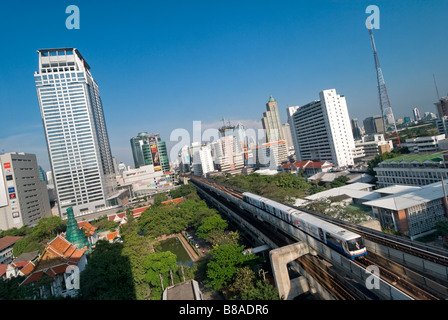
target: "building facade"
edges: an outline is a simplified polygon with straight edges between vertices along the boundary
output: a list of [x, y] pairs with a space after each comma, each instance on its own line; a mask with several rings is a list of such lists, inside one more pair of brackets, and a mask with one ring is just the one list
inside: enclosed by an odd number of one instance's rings
[[170, 172], [165, 173], [161, 170], [155, 171], [154, 166], [152, 165], [148, 165], [146, 166], [142, 166], [138, 168], [124, 171], [117, 178], [118, 182], [120, 186], [131, 186], [131, 195], [134, 197], [138, 197], [142, 196], [149, 195], [169, 189], [174, 186], [174, 176]]
[[210, 144], [202, 145], [198, 142], [194, 142], [191, 147], [193, 159], [193, 174], [199, 176], [205, 176], [207, 173], [215, 171]]
[[284, 140], [274, 142], [262, 144], [257, 146], [252, 149], [255, 156], [255, 167], [260, 168], [267, 168], [271, 170], [280, 170], [283, 163], [288, 161], [288, 153], [286, 141]]
[[32, 226], [36, 224], [41, 218], [51, 216], [51, 212], [49, 196], [46, 183], [40, 180], [40, 178], [36, 156], [34, 154], [16, 153], [0, 154], [0, 230], [6, 230], [12, 228], [19, 228], [25, 225]]
[[64, 218], [67, 207], [72, 207], [76, 216], [98, 211], [118, 205], [113, 197], [115, 181], [115, 175], [112, 157], [99, 89], [90, 72], [90, 66], [76, 48], [61, 48], [59, 49], [42, 49], [37, 51], [39, 55], [39, 69], [34, 75], [37, 92], [55, 186], [60, 215]]
[[140, 166], [153, 165], [155, 171], [161, 170], [165, 173], [170, 171], [170, 165], [165, 141], [162, 141], [159, 134], [149, 134], [146, 132], [140, 132], [137, 136], [130, 139], [133, 156], [134, 160], [135, 168], [139, 168]]
[[266, 139], [266, 143], [273, 142], [285, 139], [280, 119], [277, 103], [275, 99], [271, 95], [268, 102], [266, 106], [267, 111], [263, 113], [262, 124], [263, 128], [265, 131]]
[[336, 93], [335, 89], [324, 90], [319, 93], [320, 99], [295, 109], [295, 112], [289, 111], [291, 129], [294, 142], [296, 161], [310, 160], [327, 161], [338, 167], [352, 166], [354, 163], [353, 159], [354, 141], [347, 107], [345, 97]]
[[394, 194], [370, 201], [365, 202], [362, 204], [372, 207], [373, 215], [378, 218], [382, 227], [394, 230], [408, 236], [412, 239], [422, 236], [434, 230], [438, 221], [448, 221], [448, 213], [446, 203], [444, 200], [444, 195], [447, 185], [443, 186], [440, 181], [417, 188], [406, 190]]
[[404, 155], [383, 161], [375, 169], [378, 186], [382, 188], [394, 185], [400, 185], [421, 186], [430, 184], [441, 181], [442, 178], [448, 181], [448, 154], [444, 153], [436, 153], [432, 154], [410, 154]]
[[383, 133], [384, 131], [384, 125], [383, 120], [381, 116], [372, 116], [374, 117], [370, 117], [366, 118], [363, 122], [365, 135], [366, 134], [370, 134]]
[[406, 145], [405, 145], [411, 153], [434, 153], [440, 151], [439, 147], [438, 142], [445, 139], [445, 134], [440, 134], [442, 135], [432, 136], [420, 137], [408, 139], [406, 139]]

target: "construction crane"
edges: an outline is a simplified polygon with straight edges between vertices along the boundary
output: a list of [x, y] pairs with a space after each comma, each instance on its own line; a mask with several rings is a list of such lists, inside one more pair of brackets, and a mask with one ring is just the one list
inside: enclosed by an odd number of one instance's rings
[[397, 137], [399, 146], [401, 149], [401, 144], [392, 110], [389, 99], [383, 75], [380, 65], [378, 56], [373, 35], [373, 29], [369, 22], [368, 28], [371, 42], [373, 50], [374, 60], [377, 78], [378, 93], [382, 119], [384, 136], [386, 139], [386, 133], [388, 128], [389, 127], [385, 125], [392, 122], [392, 125]]

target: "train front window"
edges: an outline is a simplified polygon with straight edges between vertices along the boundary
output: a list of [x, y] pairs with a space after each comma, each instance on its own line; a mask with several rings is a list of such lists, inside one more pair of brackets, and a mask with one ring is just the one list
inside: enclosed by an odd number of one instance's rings
[[349, 251], [356, 251], [361, 249], [365, 247], [364, 242], [362, 238], [357, 238], [347, 241]]

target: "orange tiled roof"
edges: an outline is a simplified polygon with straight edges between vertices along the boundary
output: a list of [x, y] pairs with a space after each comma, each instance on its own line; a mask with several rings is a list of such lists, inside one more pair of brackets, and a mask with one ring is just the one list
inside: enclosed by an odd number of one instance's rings
[[107, 240], [109, 240], [109, 241], [115, 238], [118, 234], [117, 230], [116, 232], [108, 233], [106, 236]]
[[28, 276], [22, 283], [21, 285], [37, 281], [45, 274], [53, 278], [55, 275], [64, 273], [66, 269], [69, 265], [77, 265], [78, 261], [80, 260], [87, 250], [85, 249], [79, 249], [65, 239], [62, 235], [57, 235], [52, 241], [48, 243], [43, 253], [36, 264], [30, 263], [25, 266], [22, 270], [23, 273]]
[[26, 266], [21, 269], [21, 272], [26, 276], [30, 274], [34, 269], [35, 268], [35, 264], [31, 262], [29, 262]]
[[89, 222], [85, 221], [80, 221], [82, 222], [78, 222], [78, 224], [79, 228], [84, 230], [88, 235], [89, 236], [93, 235], [94, 233], [97, 229], [97, 227], [92, 226]]

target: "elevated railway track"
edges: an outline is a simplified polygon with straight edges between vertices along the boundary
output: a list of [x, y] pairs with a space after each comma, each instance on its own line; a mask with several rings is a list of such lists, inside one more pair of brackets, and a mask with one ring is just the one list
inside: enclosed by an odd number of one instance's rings
[[[364, 227], [354, 226], [348, 223], [320, 214], [292, 206], [289, 206], [317, 216], [320, 218], [341, 226], [361, 235], [366, 239], [418, 257], [444, 266], [448, 266], [448, 258], [445, 252], [437, 248], [429, 247], [403, 239], [392, 236], [370, 229]], [[433, 290], [425, 288], [425, 281], [416, 282], [402, 274], [401, 268], [390, 267], [395, 264], [371, 252], [366, 259], [362, 259], [356, 262], [364, 267], [376, 265], [380, 271], [381, 279], [395, 286], [414, 299], [419, 300], [431, 300], [448, 299], [448, 289], [440, 288]], [[346, 293], [344, 288], [347, 284], [342, 283], [341, 279], [328, 272], [328, 268], [324, 268], [318, 265], [314, 258], [306, 256], [299, 258], [297, 262], [315, 278], [325, 282], [325, 286], [334, 293], [337, 298], [347, 300], [358, 299], [360, 295], [356, 294], [353, 287]], [[259, 228], [279, 246], [290, 244], [294, 239], [268, 226], [257, 219], [247, 212], [244, 217]], [[193, 181], [195, 180], [200, 181], [208, 185], [212, 188], [222, 191], [227, 195], [236, 199], [242, 201], [242, 194], [246, 191], [211, 180], [200, 177], [192, 177]], [[235, 209], [241, 211], [236, 202], [229, 201], [229, 199], [222, 199]]]

